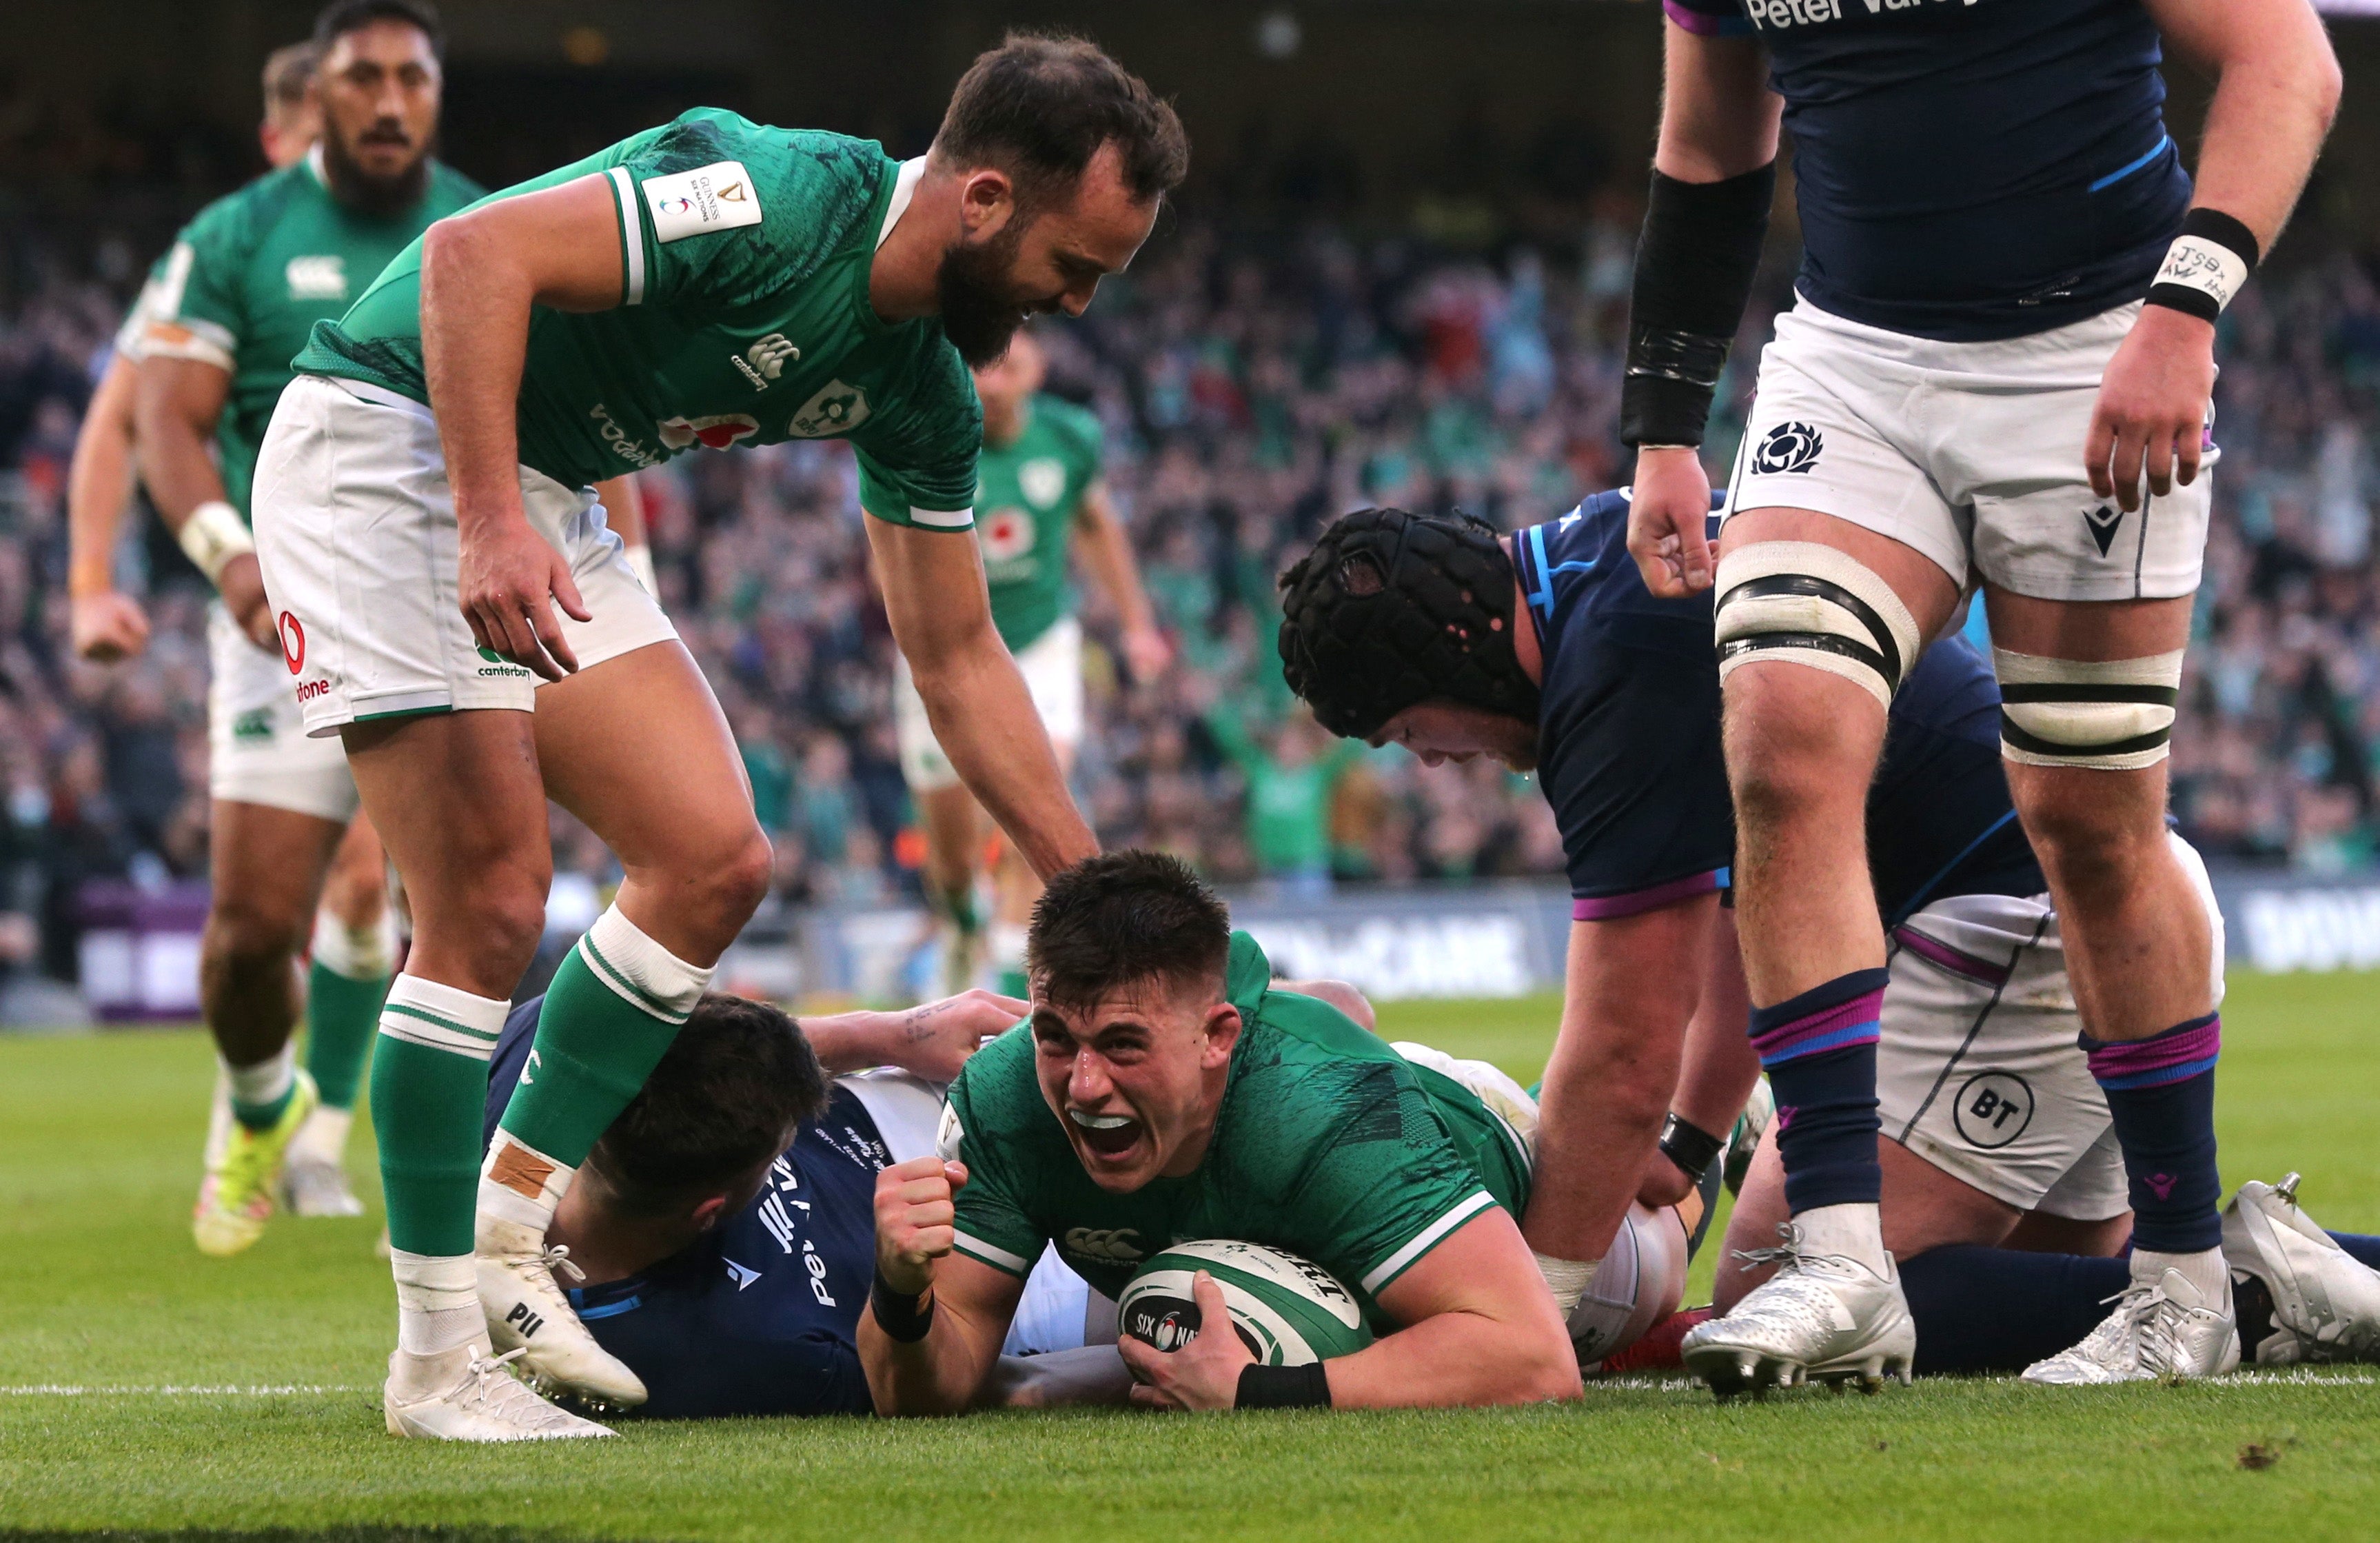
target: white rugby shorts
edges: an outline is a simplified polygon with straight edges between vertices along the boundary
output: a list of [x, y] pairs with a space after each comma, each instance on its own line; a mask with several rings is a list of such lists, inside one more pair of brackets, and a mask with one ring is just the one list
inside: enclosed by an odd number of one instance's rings
[[[284, 391], [261, 451], [252, 502], [260, 558], [306, 733], [332, 736], [345, 724], [434, 711], [490, 709], [532, 711], [539, 676], [477, 646], [457, 603], [458, 534], [436, 425], [427, 407], [358, 383], [300, 375]], [[530, 526], [565, 556], [592, 621], [581, 623], [553, 613], [582, 669], [675, 636], [675, 628], [637, 579], [591, 490], [573, 489], [524, 466], [518, 479]]]
[[[1051, 744], [1062, 752], [1071, 752], [1083, 739], [1085, 718], [1081, 627], [1076, 617], [1064, 615], [1014, 657]], [[893, 703], [900, 763], [907, 784], [915, 792], [929, 792], [958, 785], [961, 780], [937, 741], [905, 659], [896, 658]]]
[[288, 671], [280, 653], [258, 648], [241, 630], [220, 600], [209, 606], [209, 781], [212, 798], [284, 809], [344, 825], [354, 820], [359, 798], [342, 745], [336, 740], [308, 737], [291, 686]]
[[[1894, 931], [1878, 1046], [1877, 1091], [1882, 1132], [1936, 1167], [2015, 1208], [2082, 1221], [2112, 1219], [2129, 1209], [2125, 1172], [2106, 1103], [2077, 1042], [2082, 1027], [2068, 980], [2058, 921], [2047, 896], [1965, 895], [1948, 898], [1919, 911]], [[2176, 836], [2168, 838], [2207, 911], [2213, 929], [2212, 989], [2217, 1005], [2223, 995], [2223, 925], [2203, 863], [2193, 849]]]
[[2067, 602], [2168, 598], [2193, 593], [2199, 582], [2217, 450], [2207, 445], [2197, 480], [2130, 513], [2092, 492], [2082, 468], [2085, 441], [2103, 371], [2141, 309], [2138, 301], [2040, 334], [1965, 344], [1918, 338], [1840, 318], [1797, 298], [1762, 357], [1755, 401], [1730, 484], [1730, 515], [1777, 505], [1815, 510], [1873, 530], [1922, 553], [1965, 589], [1973, 576], [2022, 595]]

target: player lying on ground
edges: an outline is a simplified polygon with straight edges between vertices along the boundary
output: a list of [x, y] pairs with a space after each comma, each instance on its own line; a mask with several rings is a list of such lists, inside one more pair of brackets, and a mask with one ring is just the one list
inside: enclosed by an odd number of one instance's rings
[[[192, 1233], [202, 1252], [232, 1255], [254, 1244], [280, 1195], [298, 1214], [359, 1215], [340, 1160], [395, 949], [382, 854], [338, 745], [305, 735], [248, 528], [254, 470], [268, 420], [314, 323], [337, 317], [386, 262], [433, 222], [482, 192], [431, 156], [440, 106], [440, 38], [435, 12], [410, 0], [338, 0], [322, 13], [312, 43], [274, 55], [264, 142], [278, 169], [201, 211], [158, 265], [120, 339], [117, 371], [134, 374], [131, 421], [122, 422], [105, 388], [90, 422], [125, 435], [160, 515], [220, 594], [209, 614], [210, 905], [200, 954], [201, 1009], [224, 1066]], [[106, 487], [83, 487], [72, 528], [77, 648], [91, 658], [137, 653], [147, 631], [137, 602], [115, 591], [110, 569], [126, 492], [120, 472]], [[297, 1067], [292, 1033], [301, 1007], [308, 1021], [307, 1066]], [[313, 954], [301, 996], [292, 965], [309, 947]]]
[[[1037, 907], [1027, 950], [1036, 1006], [1028, 1025], [979, 1051], [952, 1087], [941, 1156], [889, 1167], [877, 1180], [878, 1271], [859, 1343], [878, 1410], [895, 1415], [957, 1413], [981, 1397], [1033, 1263], [1048, 1244], [1100, 1293], [1117, 1297], [1140, 1261], [1182, 1240], [1240, 1239], [1299, 1254], [1343, 1282], [1383, 1337], [1359, 1353], [1301, 1367], [1257, 1367], [1237, 1334], [1203, 1333], [1170, 1355], [1134, 1341], [1121, 1347], [1137, 1380], [1135, 1402], [1181, 1410], [1314, 1403], [1355, 1406], [1488, 1404], [1575, 1396], [1581, 1384], [1562, 1324], [1513, 1219], [1527, 1200], [1532, 1100], [1511, 1081], [1478, 1063], [1407, 1059], [1319, 998], [1272, 988], [1266, 957], [1184, 865], [1160, 854], [1127, 852], [1091, 858], [1053, 878]], [[1203, 1280], [1196, 1299], [1212, 1322], [1224, 1321], [1220, 1290]]]
[[[509, 1345], [540, 1379], [615, 1406], [641, 1401], [642, 1384], [580, 1327], [546, 1268], [543, 1232], [578, 1165], [660, 1057], [765, 889], [771, 861], [721, 710], [674, 628], [631, 573], [588, 485], [698, 445], [849, 436], [892, 627], [956, 767], [1036, 866], [1049, 871], [1094, 849], [990, 615], [970, 524], [979, 420], [965, 366], [996, 357], [1027, 311], [1081, 309], [1135, 252], [1187, 161], [1179, 121], [1138, 81], [1089, 44], [1019, 37], [979, 57], [961, 81], [929, 154], [903, 165], [867, 140], [760, 126], [705, 108], [481, 202], [402, 253], [338, 323], [319, 326], [276, 412], [259, 470], [259, 545], [310, 734], [338, 734], [413, 905], [414, 946], [384, 1013], [372, 1090], [400, 1300], [400, 1341], [383, 1401], [392, 1432], [485, 1440], [602, 1434], [531, 1396], [498, 1367], [491, 1344]], [[476, 1187], [469, 1176], [485, 1063], [543, 925], [549, 795], [582, 819], [623, 861], [619, 895], [562, 966], [544, 1006], [533, 1077], [511, 1102]]]
[[[598, 1343], [637, 1374], [650, 1395], [638, 1412], [665, 1418], [868, 1413], [871, 1404], [855, 1339], [875, 1261], [872, 1191], [879, 1170], [933, 1152], [943, 1088], [985, 1036], [1012, 1027], [1027, 1004], [978, 991], [902, 1013], [858, 1013], [795, 1022], [771, 1006], [714, 994], [702, 997], [637, 1097], [597, 1141], [548, 1230], [571, 1304]], [[1080, 1355], [1089, 1330], [1113, 1340], [1114, 1308], [1061, 1264], [1046, 1259], [1033, 1275], [990, 1395], [996, 1401], [1044, 1403], [1087, 1395], [1120, 1401], [1130, 1380], [1112, 1349]], [[515, 1007], [492, 1056], [483, 1130], [491, 1144], [528, 1061], [542, 998]]]
[[[1068, 572], [1070, 552], [1077, 553], [1117, 613], [1124, 658], [1135, 680], [1150, 681], [1164, 669], [1170, 652], [1139, 580], [1130, 541], [1101, 479], [1102, 429], [1094, 414], [1040, 390], [1047, 371], [1043, 351], [1028, 329], [1017, 332], [1005, 357], [973, 372], [984, 416], [984, 447], [978, 463], [978, 535], [993, 621], [1022, 674], [1063, 773], [1068, 772], [1084, 731], [1082, 633]], [[1002, 991], [1022, 995], [1025, 934], [1040, 881], [1013, 843], [1001, 843], [990, 922], [986, 927], [977, 895], [978, 868], [991, 832], [989, 822], [936, 741], [926, 707], [905, 663], [896, 661], [893, 699], [901, 767], [917, 807], [926, 839], [925, 890], [952, 936], [945, 978], [951, 990], [973, 985], [978, 964], [988, 961]]]
[[[1734, 875], [1753, 1031], [1781, 1111], [1778, 1145], [1807, 1257], [1688, 1339], [1689, 1364], [1786, 1378], [1905, 1358], [1908, 1313], [1877, 1221], [1876, 1024], [1890, 928], [1865, 880], [1864, 805], [1898, 691], [1961, 601], [1979, 588], [1990, 619], [2010, 788], [2058, 905], [2073, 991], [2126, 1166], [2137, 1243], [2119, 1337], [2097, 1335], [2035, 1370], [2042, 1381], [2216, 1374], [2236, 1361], [2212, 1112], [2220, 1024], [2207, 993], [2208, 932], [2165, 834], [2168, 742], [2207, 529], [2215, 322], [2283, 228], [2338, 103], [2339, 70], [2307, 0], [2091, 0], [2090, 4], [1782, 7], [1752, 0], [1669, 0], [1663, 115], [1633, 301], [1621, 437], [1640, 449], [1630, 551], [1657, 595], [1708, 594], [1726, 674], [1726, 763], [1742, 831]], [[1713, 574], [1699, 445], [1713, 388], [1742, 315], [1773, 196], [1780, 117], [1792, 128], [1804, 259], [1796, 300], [1764, 353]], [[2215, 78], [2192, 181], [2163, 121], [2160, 55], [2169, 45]]]

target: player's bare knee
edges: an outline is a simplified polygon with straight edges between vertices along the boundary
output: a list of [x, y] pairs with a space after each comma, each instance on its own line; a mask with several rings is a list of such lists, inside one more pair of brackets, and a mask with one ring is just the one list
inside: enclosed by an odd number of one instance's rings
[[711, 945], [721, 949], [733, 941], [765, 896], [773, 876], [773, 851], [765, 834], [754, 823], [711, 850], [715, 855], [681, 871], [671, 887], [683, 907], [681, 913], [697, 930], [710, 935]]
[[242, 974], [285, 965], [298, 954], [306, 939], [310, 918], [293, 898], [261, 891], [248, 892], [217, 891], [210, 909], [200, 944], [207, 963]]

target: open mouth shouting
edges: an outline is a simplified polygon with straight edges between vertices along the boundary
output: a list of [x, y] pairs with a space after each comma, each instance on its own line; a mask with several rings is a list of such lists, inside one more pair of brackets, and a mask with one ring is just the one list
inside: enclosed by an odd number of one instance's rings
[[1093, 1153], [1112, 1160], [1129, 1153], [1138, 1143], [1143, 1128], [1140, 1123], [1127, 1115], [1095, 1113], [1070, 1106], [1065, 1112], [1080, 1144]]

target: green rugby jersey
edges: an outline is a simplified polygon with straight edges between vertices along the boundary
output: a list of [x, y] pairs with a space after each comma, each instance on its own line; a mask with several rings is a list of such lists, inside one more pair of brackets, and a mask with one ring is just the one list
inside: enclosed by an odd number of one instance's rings
[[1526, 1203], [1530, 1172], [1516, 1136], [1467, 1088], [1432, 1069], [1413, 1063], [1324, 1002], [1270, 989], [1271, 966], [1251, 937], [1233, 933], [1225, 990], [1244, 1018], [1210, 1145], [1197, 1171], [1120, 1196], [1100, 1189], [1085, 1172], [1035, 1076], [1036, 1046], [1029, 1027], [1021, 1024], [973, 1056], [950, 1091], [942, 1153], [964, 1160], [971, 1176], [955, 1199], [958, 1250], [1012, 1275], [1026, 1276], [1048, 1240], [1099, 1292], [1117, 1297], [1141, 1261], [1178, 1241], [1232, 1238], [1285, 1249], [1319, 1264], [1355, 1291], [1377, 1331], [1394, 1327], [1377, 1306], [1376, 1294], [1477, 1211], [1500, 1204], [1517, 1219]]
[[325, 184], [318, 150], [305, 160], [266, 175], [208, 206], [187, 225], [140, 303], [148, 314], [140, 356], [190, 358], [216, 365], [232, 374], [231, 386], [215, 434], [227, 500], [246, 517], [258, 452], [280, 395], [294, 374], [291, 362], [318, 322], [336, 318], [430, 224], [481, 197], [484, 190], [454, 170], [433, 161], [423, 198], [405, 213], [381, 216], [352, 210], [335, 200]]
[[[932, 316], [892, 324], [877, 317], [867, 294], [873, 251], [904, 207], [923, 163], [896, 164], [874, 141], [755, 125], [725, 110], [698, 108], [585, 159], [492, 196], [500, 199], [597, 175], [608, 176], [620, 225], [624, 289], [618, 308], [588, 314], [533, 309], [516, 419], [521, 462], [573, 487], [660, 463], [690, 447], [847, 436], [857, 453], [863, 508], [889, 523], [960, 530], [971, 526], [981, 418], [970, 375]], [[419, 328], [420, 245], [407, 249], [339, 322], [322, 325], [296, 363], [304, 371], [355, 379], [427, 403]]]
[[1069, 536], [1085, 492], [1099, 477], [1103, 432], [1096, 416], [1058, 397], [1038, 395], [1027, 404], [1025, 423], [1016, 440], [1005, 446], [984, 445], [978, 465], [978, 529], [995, 626], [1012, 653], [1027, 647], [1075, 607], [1069, 582]]

